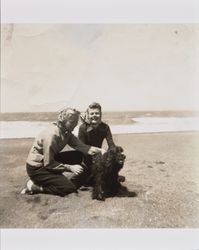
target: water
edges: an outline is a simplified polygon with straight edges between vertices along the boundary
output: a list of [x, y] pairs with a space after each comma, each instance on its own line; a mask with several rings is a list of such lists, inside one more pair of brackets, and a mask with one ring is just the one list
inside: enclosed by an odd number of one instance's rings
[[[118, 125], [110, 125], [111, 130], [113, 134], [122, 134], [143, 133], [169, 132], [197, 131], [199, 131], [199, 117], [136, 117], [132, 118], [132, 124]], [[0, 138], [30, 138], [34, 137], [44, 128], [52, 122], [15, 121], [0, 121]], [[77, 126], [73, 133], [77, 135], [78, 128]]]

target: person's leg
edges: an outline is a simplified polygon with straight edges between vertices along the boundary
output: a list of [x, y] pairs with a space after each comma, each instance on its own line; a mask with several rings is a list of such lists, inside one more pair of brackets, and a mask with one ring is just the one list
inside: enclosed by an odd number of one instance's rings
[[61, 174], [51, 174], [51, 173], [45, 176], [45, 175], [40, 176], [39, 181], [39, 183], [37, 178], [37, 183], [35, 180], [35, 183], [39, 185], [42, 184], [43, 189], [43, 193], [50, 194], [58, 195], [60, 196], [64, 196], [70, 193], [78, 191], [74, 184], [63, 175]]
[[55, 174], [48, 171], [44, 168], [38, 169], [33, 169], [35, 168], [27, 164], [27, 171], [30, 178], [34, 183], [36, 185], [40, 187], [41, 188], [42, 186], [42, 193], [51, 194], [62, 196], [64, 196], [70, 193], [78, 191], [75, 185], [68, 179], [63, 175], [61, 174]]
[[83, 153], [82, 153], [78, 151], [66, 151], [59, 153], [55, 156], [55, 160], [61, 163], [66, 164], [73, 165], [78, 164], [80, 165], [82, 163], [83, 159]]
[[82, 172], [79, 174], [73, 174], [70, 179], [72, 183], [76, 186], [77, 189], [81, 187], [81, 186], [86, 184], [91, 173], [90, 174], [90, 169], [85, 165], [82, 163], [81, 165], [83, 168], [83, 172]]
[[73, 165], [77, 164], [82, 166], [83, 168], [83, 172], [77, 175], [75, 174], [70, 175], [70, 179], [75, 186], [77, 188], [78, 188], [87, 183], [90, 179], [90, 175], [91, 173], [89, 165], [90, 166], [92, 162], [92, 157], [88, 155], [85, 156], [84, 154], [78, 151], [65, 151], [60, 153], [55, 156], [55, 160], [61, 163], [66, 164]]

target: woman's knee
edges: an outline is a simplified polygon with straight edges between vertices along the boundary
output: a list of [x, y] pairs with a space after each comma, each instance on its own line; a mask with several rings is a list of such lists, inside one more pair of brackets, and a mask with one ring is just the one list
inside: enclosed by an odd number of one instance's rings
[[77, 188], [72, 182], [70, 186], [67, 186], [65, 187], [60, 191], [66, 195], [74, 192], [77, 192]]
[[66, 181], [68, 182], [64, 185], [60, 187], [57, 187], [57, 193], [61, 196], [65, 196], [71, 193], [77, 192], [77, 187], [70, 181]]

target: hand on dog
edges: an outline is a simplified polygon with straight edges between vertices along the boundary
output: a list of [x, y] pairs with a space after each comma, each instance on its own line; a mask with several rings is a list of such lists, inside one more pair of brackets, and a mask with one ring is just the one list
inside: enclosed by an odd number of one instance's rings
[[104, 149], [101, 149], [101, 154], [104, 155], [104, 153], [108, 152]]
[[83, 167], [79, 165], [70, 165], [70, 171], [77, 175], [81, 173], [83, 171]]
[[94, 155], [102, 151], [101, 150], [101, 149], [97, 147], [91, 146], [88, 152], [89, 155]]

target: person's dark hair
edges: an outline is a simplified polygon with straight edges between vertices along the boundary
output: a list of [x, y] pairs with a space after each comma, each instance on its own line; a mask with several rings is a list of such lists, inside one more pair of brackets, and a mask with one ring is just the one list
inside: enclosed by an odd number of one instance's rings
[[96, 102], [91, 103], [88, 107], [88, 108], [93, 109], [99, 109], [100, 113], [102, 113], [102, 109], [100, 104]]

